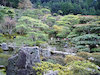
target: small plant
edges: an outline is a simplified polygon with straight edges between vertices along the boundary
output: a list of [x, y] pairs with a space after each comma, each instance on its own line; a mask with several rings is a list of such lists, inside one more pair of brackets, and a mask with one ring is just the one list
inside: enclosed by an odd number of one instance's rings
[[3, 51], [1, 47], [0, 49], [0, 53], [3, 53]]

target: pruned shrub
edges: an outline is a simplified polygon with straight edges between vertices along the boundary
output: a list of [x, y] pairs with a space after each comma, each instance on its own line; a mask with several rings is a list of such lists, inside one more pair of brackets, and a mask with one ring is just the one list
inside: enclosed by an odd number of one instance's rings
[[84, 61], [85, 59], [81, 57], [78, 56], [68, 55], [65, 57], [65, 61], [67, 64], [71, 62], [78, 61]]
[[91, 57], [95, 59], [92, 61], [93, 62], [98, 65], [100, 66], [100, 53], [92, 53]]
[[85, 52], [78, 52], [77, 55], [83, 58], [88, 59], [91, 55], [91, 53]]
[[67, 75], [91, 75], [100, 74], [100, 70], [99, 72], [97, 65], [94, 64], [88, 61], [76, 61], [69, 63], [67, 66], [67, 73], [68, 71]]

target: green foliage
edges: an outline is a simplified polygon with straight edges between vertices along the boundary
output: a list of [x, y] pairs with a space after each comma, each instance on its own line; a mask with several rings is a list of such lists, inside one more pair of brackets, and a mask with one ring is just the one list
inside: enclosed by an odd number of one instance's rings
[[[79, 36], [72, 39], [74, 41], [72, 42], [76, 44], [76, 48], [80, 50], [78, 51], [86, 51], [91, 52], [91, 49], [95, 47], [96, 47], [96, 45], [100, 44], [99, 42], [100, 40], [100, 36], [99, 36], [95, 34], [84, 34], [86, 35]], [[85, 46], [88, 45], [88, 47]]]
[[[76, 26], [68, 36], [68, 38], [72, 38], [71, 42], [74, 44], [75, 44], [75, 46], [78, 50], [79, 51], [83, 51], [92, 52], [92, 50], [90, 49], [95, 48], [97, 47], [95, 46], [100, 44], [99, 42], [100, 38], [99, 34], [100, 32], [100, 26], [97, 24], [88, 24], [90, 25], [86, 24], [81, 24], [83, 25], [76, 25]], [[87, 44], [88, 46], [89, 47], [86, 46]]]
[[86, 1], [82, 0], [6, 0], [4, 1], [2, 0], [0, 3], [2, 5], [13, 7], [17, 8], [19, 4], [20, 9], [21, 8], [27, 8], [32, 7], [31, 1], [34, 5], [34, 7], [46, 7], [50, 8], [53, 13], [57, 13], [61, 15], [64, 15], [72, 13], [75, 14], [91, 15], [100, 15], [99, 13], [100, 11], [100, 7], [99, 9], [100, 5], [99, 7], [100, 3], [99, 0], [84, 0]]
[[8, 58], [12, 56], [11, 55], [0, 53], [0, 65], [2, 65], [7, 66], [8, 62]]
[[16, 28], [16, 32], [21, 35], [23, 35], [27, 33], [28, 29], [25, 25], [17, 25]]
[[15, 42], [17, 46], [26, 45], [28, 45], [33, 46], [35, 44], [35, 40], [33, 43], [33, 40], [28, 37], [24, 36], [18, 36], [14, 39], [14, 43]]
[[10, 56], [11, 58], [11, 55], [7, 55], [7, 54], [0, 53], [0, 58], [7, 58], [7, 60]]
[[85, 59], [81, 57], [78, 56], [68, 55], [65, 57], [65, 61], [67, 64], [71, 62], [78, 61], [85, 61]]
[[40, 31], [36, 32], [30, 32], [23, 36], [21, 35], [22, 36], [17, 36], [14, 40], [18, 46], [23, 45], [30, 45], [28, 46], [38, 45], [39, 46], [41, 44], [45, 43], [48, 39], [48, 35]]
[[100, 41], [100, 37], [98, 35], [94, 34], [85, 34], [87, 35], [79, 36], [72, 39], [76, 42], [77, 42], [78, 46], [79, 44], [82, 45], [93, 45], [100, 44], [99, 41]]
[[26, 16], [31, 17], [37, 19], [41, 17], [39, 16], [43, 16], [43, 14], [41, 10], [40, 9], [36, 9], [32, 10], [31, 9], [27, 9], [23, 14], [23, 16]]
[[43, 8], [41, 9], [32, 9], [34, 10], [29, 9], [25, 10], [23, 14], [23, 16], [26, 16], [37, 19], [41, 19], [43, 15], [44, 16], [46, 14], [50, 14], [51, 13], [49, 9]]
[[26, 16], [22, 16], [18, 21], [19, 21], [19, 25], [22, 24], [24, 24], [27, 28], [32, 29], [33, 28], [37, 28], [41, 30], [43, 30], [48, 29], [48, 25], [45, 24], [40, 21], [41, 20], [31, 18], [31, 17]]
[[58, 71], [58, 75], [86, 75], [95, 74], [99, 74], [100, 72], [95, 64], [92, 63], [87, 61], [75, 61], [70, 63], [66, 66], [62, 66], [58, 64], [54, 64], [47, 62], [43, 62], [35, 64], [35, 68], [34, 66], [33, 68], [36, 72], [37, 75], [41, 75], [45, 73], [50, 70], [57, 71]]
[[37, 66], [32, 68], [36, 71], [36, 74], [39, 75], [43, 75], [41, 74], [45, 73], [50, 70], [57, 71], [55, 70], [59, 71], [59, 74], [57, 75], [66, 75], [66, 73], [65, 73], [67, 70], [67, 68], [58, 64], [54, 64], [47, 62], [43, 62], [35, 64]]
[[[92, 63], [87, 61], [74, 61], [76, 62], [72, 62], [66, 67], [68, 68], [67, 71], [71, 72], [67, 75], [88, 75], [95, 74], [99, 74], [100, 72], [95, 64]], [[73, 74], [70, 74], [71, 73]]]
[[57, 63], [61, 65], [66, 65], [66, 62], [65, 62], [63, 57], [59, 56], [50, 56], [50, 58], [46, 61], [49, 62], [50, 62], [54, 64], [58, 64]]
[[15, 10], [7, 7], [1, 6], [0, 7], [0, 14], [1, 12], [0, 16], [2, 17], [7, 16], [14, 18], [15, 14]]
[[100, 47], [96, 47], [98, 48], [94, 48], [90, 51], [95, 52], [100, 52]]
[[3, 36], [0, 36], [0, 43], [6, 42], [7, 40], [8, 39]]
[[[96, 52], [94, 53], [82, 52], [78, 52], [77, 55], [83, 58], [85, 58], [85, 59], [90, 61], [94, 63], [99, 66], [100, 66], [100, 53], [98, 52], [97, 54]], [[91, 57], [95, 60], [89, 60], [89, 59]]]
[[42, 21], [48, 25], [52, 27], [55, 23], [56, 22], [56, 18], [54, 17], [50, 14], [47, 14], [43, 16]]
[[49, 9], [43, 8], [40, 10], [45, 14], [50, 14], [51, 12]]
[[77, 55], [83, 58], [87, 59], [92, 56], [91, 55], [91, 54], [87, 52], [78, 52]]
[[80, 19], [79, 18], [77, 15], [67, 15], [63, 17], [59, 20], [61, 21], [57, 21], [57, 25], [61, 25], [65, 26], [69, 25], [67, 26], [72, 26], [76, 24], [79, 24]]
[[70, 28], [66, 27], [63, 27], [63, 30], [57, 34], [57, 37], [64, 38], [67, 36], [68, 36], [68, 35], [70, 32], [71, 31]]
[[18, 8], [23, 9], [28, 9], [32, 8], [32, 4], [30, 0], [20, 0], [18, 4]]
[[94, 61], [91, 61], [94, 63], [100, 66], [100, 53], [99, 52], [97, 53], [92, 53], [91, 57], [95, 58], [94, 59]]
[[55, 33], [56, 37], [58, 37], [63, 38], [67, 36], [70, 32], [70, 28], [68, 27], [61, 26], [55, 25], [53, 27], [54, 31], [56, 34]]
[[18, 6], [18, 4], [20, 0], [4, 0], [6, 1], [1, 0], [0, 4], [6, 6], [13, 7], [17, 8]]
[[3, 53], [3, 51], [1, 47], [0, 49], [0, 53]]
[[36, 44], [38, 46], [40, 46], [40, 44], [45, 44], [47, 42], [43, 41], [38, 41], [37, 39]]

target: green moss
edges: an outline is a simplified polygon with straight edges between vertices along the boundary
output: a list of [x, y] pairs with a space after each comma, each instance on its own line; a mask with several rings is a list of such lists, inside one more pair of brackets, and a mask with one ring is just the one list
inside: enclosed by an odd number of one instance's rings
[[0, 49], [0, 53], [3, 53], [3, 51], [1, 47]]

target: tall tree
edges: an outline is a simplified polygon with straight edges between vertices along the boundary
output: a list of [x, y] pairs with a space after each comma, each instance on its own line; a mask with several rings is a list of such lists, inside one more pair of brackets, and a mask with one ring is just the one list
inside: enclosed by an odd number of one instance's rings
[[21, 0], [18, 5], [18, 8], [27, 9], [28, 8], [32, 8], [32, 4], [30, 0]]

